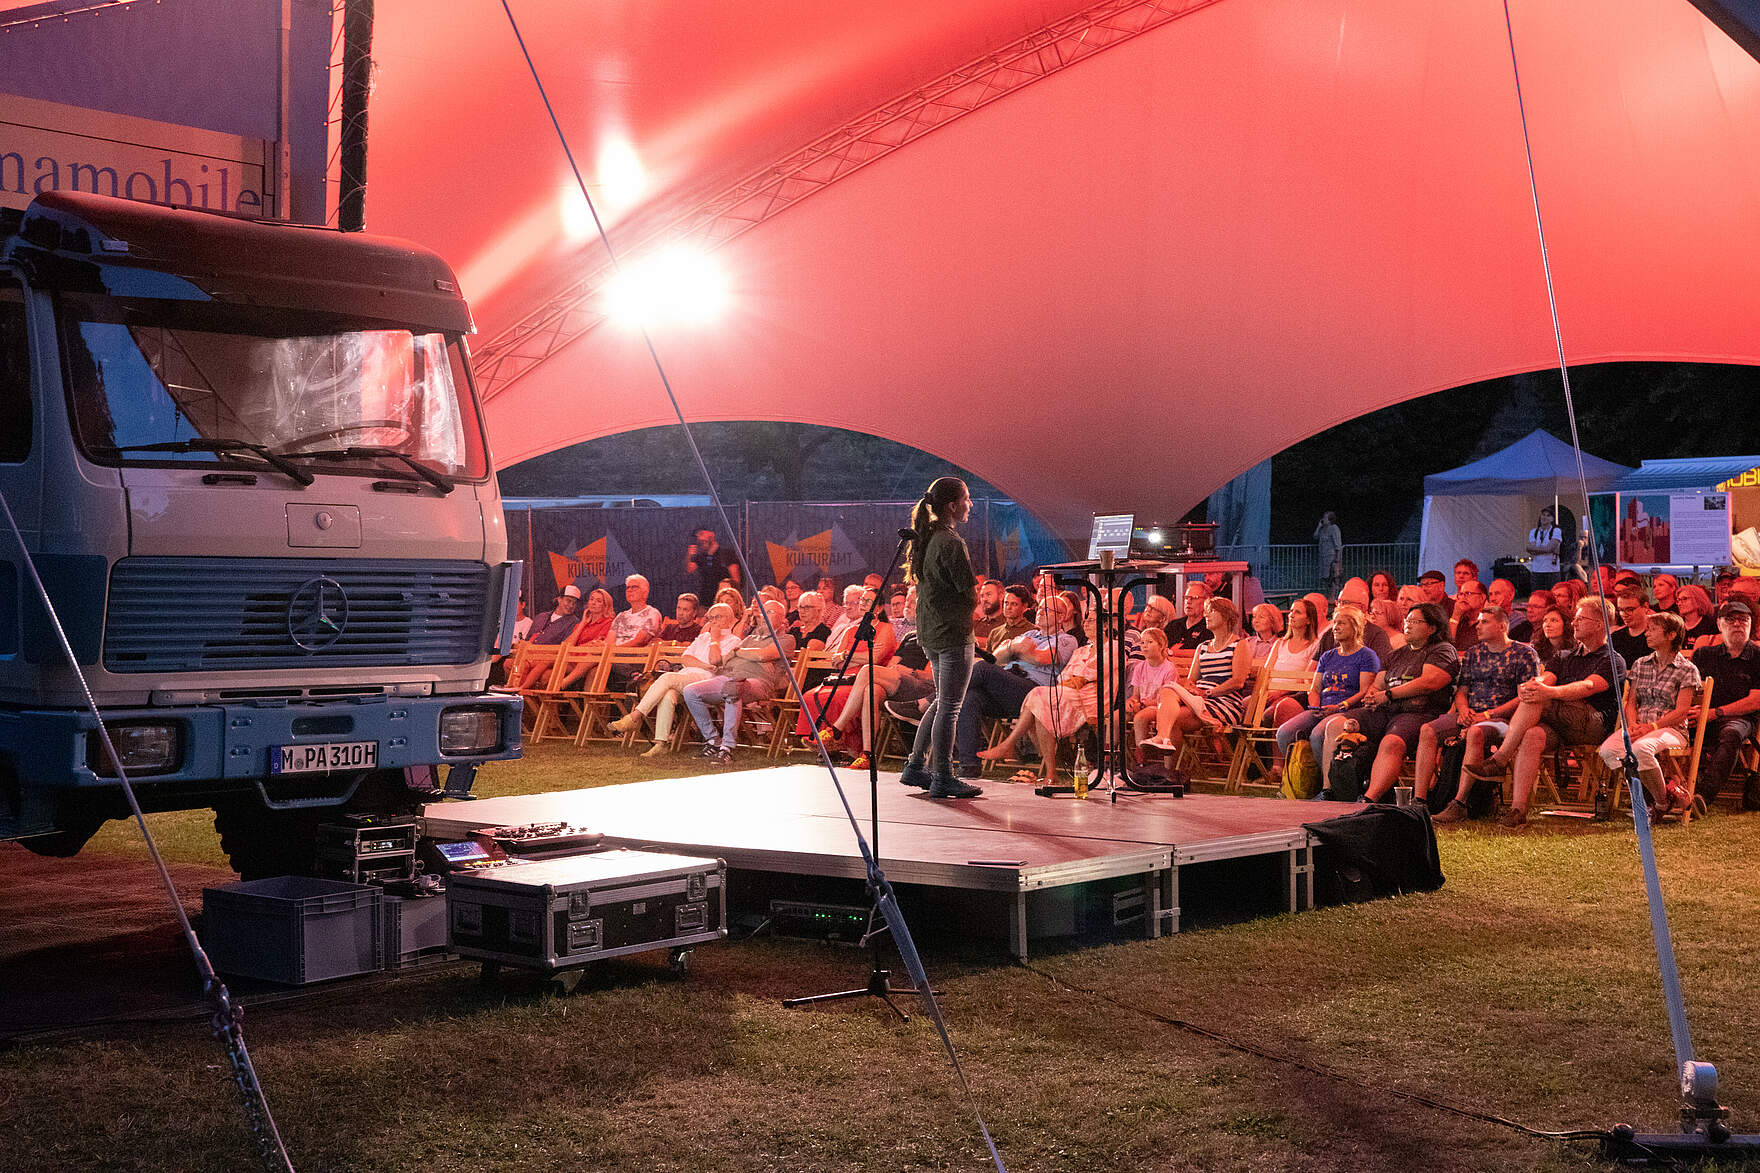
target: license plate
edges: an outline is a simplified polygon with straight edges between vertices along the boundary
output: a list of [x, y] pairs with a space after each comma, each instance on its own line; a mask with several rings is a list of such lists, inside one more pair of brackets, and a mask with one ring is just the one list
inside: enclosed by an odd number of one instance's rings
[[377, 767], [379, 743], [370, 741], [349, 743], [312, 743], [288, 745], [270, 748], [270, 774], [286, 774], [360, 769]]

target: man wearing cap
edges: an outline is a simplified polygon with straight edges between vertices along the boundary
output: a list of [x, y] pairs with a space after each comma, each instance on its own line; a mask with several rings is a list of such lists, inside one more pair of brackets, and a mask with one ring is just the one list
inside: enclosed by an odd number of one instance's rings
[[[1712, 702], [1696, 790], [1708, 803], [1714, 801], [1727, 781], [1742, 745], [1753, 736], [1760, 711], [1760, 652], [1751, 641], [1754, 610], [1740, 599], [1723, 603], [1717, 610], [1719, 642], [1692, 652], [1692, 660], [1703, 678], [1713, 679]], [[1760, 809], [1760, 777], [1749, 776], [1744, 794], [1744, 810]]]
[[1447, 594], [1446, 587], [1447, 579], [1440, 570], [1427, 570], [1419, 577], [1418, 585], [1423, 595], [1423, 601], [1434, 603], [1442, 607], [1446, 613], [1451, 614], [1453, 609], [1453, 599]]
[[539, 618], [534, 622], [528, 639], [530, 643], [540, 645], [552, 645], [564, 643], [580, 623], [581, 590], [571, 583], [565, 586], [557, 598], [552, 612]]

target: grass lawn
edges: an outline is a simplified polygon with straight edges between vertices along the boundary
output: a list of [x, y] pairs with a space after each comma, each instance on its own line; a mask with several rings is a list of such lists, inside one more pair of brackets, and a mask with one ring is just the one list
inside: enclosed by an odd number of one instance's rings
[[[1401, 1098], [1408, 1091], [1553, 1130], [1629, 1122], [1662, 1130], [1673, 1112], [1673, 1064], [1630, 828], [1541, 824], [1517, 835], [1476, 827], [1444, 833], [1442, 891], [1040, 957], [1027, 969], [985, 952], [931, 954], [930, 967], [981, 1107], [1012, 1170], [1558, 1170], [1595, 1167], [1592, 1148], [1539, 1140]], [[465, 965], [250, 1011], [247, 1039], [299, 1170], [979, 1170], [988, 1160], [931, 1028], [919, 1016], [902, 1025], [874, 1004], [785, 1012], [778, 998], [860, 982], [865, 957], [849, 949], [761, 939], [701, 949], [688, 980], [667, 977], [662, 954], [603, 965], [566, 999], [512, 977], [487, 990]], [[0, 1168], [241, 1170], [252, 1166], [220, 1051], [193, 1022], [0, 1052]], [[1753, 898], [1760, 818], [1722, 814], [1656, 836], [1699, 1056], [1717, 1063], [1737, 1131], [1760, 1131], [1760, 981]], [[505, 794], [627, 781], [667, 772], [622, 756], [541, 747], [525, 761], [486, 769], [478, 791]], [[154, 816], [174, 860], [215, 862], [218, 850], [203, 818]], [[1162, 1020], [1178, 1019], [1300, 1063], [1249, 1054]], [[89, 850], [137, 852], [125, 826], [116, 823]]]

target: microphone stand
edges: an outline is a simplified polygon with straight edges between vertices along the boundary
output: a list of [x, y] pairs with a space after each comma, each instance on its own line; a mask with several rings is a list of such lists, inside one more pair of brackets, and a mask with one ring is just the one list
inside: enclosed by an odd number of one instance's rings
[[[880, 863], [879, 802], [878, 770], [880, 745], [879, 696], [874, 677], [875, 612], [884, 605], [885, 593], [893, 573], [901, 563], [905, 548], [915, 535], [913, 529], [900, 529], [898, 545], [872, 605], [858, 623], [854, 638], [839, 669], [839, 677], [845, 676], [857, 648], [865, 640], [867, 648], [868, 688], [865, 702], [868, 706], [871, 744], [867, 752], [870, 789], [870, 843], [877, 869]], [[893, 994], [920, 996], [923, 992], [915, 986], [892, 986], [890, 971], [883, 965], [879, 936], [887, 930], [885, 925], [874, 927], [880, 893], [870, 888], [872, 900], [867, 929], [861, 942], [870, 948], [871, 964], [867, 982], [863, 987], [781, 1000], [784, 1008], [792, 1008], [867, 996], [879, 998], [904, 1022], [910, 1016], [893, 1001]]]

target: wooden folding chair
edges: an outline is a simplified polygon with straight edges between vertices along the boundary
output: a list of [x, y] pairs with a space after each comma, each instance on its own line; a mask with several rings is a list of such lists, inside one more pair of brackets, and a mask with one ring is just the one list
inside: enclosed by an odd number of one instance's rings
[[[1238, 733], [1246, 726], [1241, 723], [1230, 723], [1218, 729], [1207, 725], [1185, 736], [1175, 767], [1187, 770], [1192, 779], [1212, 782], [1221, 781], [1231, 794], [1239, 748]], [[1257, 724], [1257, 713], [1262, 712], [1266, 687], [1270, 673], [1261, 673], [1253, 679], [1243, 712], [1243, 722], [1250, 720]]]
[[[563, 650], [562, 645], [543, 644], [536, 645], [526, 641], [516, 641], [510, 652], [508, 660], [507, 684], [498, 691], [512, 692], [527, 700], [522, 709], [522, 725], [528, 733], [535, 720], [534, 704], [530, 697], [537, 689], [521, 689], [516, 686], [533, 663], [546, 662], [553, 667]], [[544, 683], [550, 682], [547, 674]]]
[[[535, 744], [549, 736], [572, 737], [577, 733], [583, 717], [587, 689], [606, 651], [602, 643], [584, 645], [562, 645], [543, 685], [526, 693], [528, 706], [536, 709], [532, 730], [526, 741]], [[584, 673], [580, 682], [563, 687], [563, 682], [578, 673]]]
[[[1274, 705], [1270, 698], [1281, 693], [1309, 694], [1313, 687], [1317, 670], [1311, 664], [1299, 669], [1260, 669], [1260, 684], [1242, 722], [1233, 728], [1233, 748], [1225, 788], [1227, 793], [1238, 793], [1245, 787], [1277, 789], [1279, 784], [1270, 782], [1270, 761], [1274, 753], [1276, 724], [1269, 719], [1268, 712]], [[1249, 772], [1258, 771], [1258, 781], [1247, 782]]]
[[[769, 704], [769, 715], [773, 725], [765, 745], [767, 758], [776, 758], [784, 752], [801, 710], [793, 690], [786, 690]], [[804, 693], [809, 692], [804, 683], [810, 673], [817, 671], [831, 672], [843, 663], [845, 652], [826, 649], [805, 649], [797, 653], [792, 669], [792, 676], [797, 687]], [[851, 661], [852, 672], [858, 667], [858, 661]]]
[[[628, 746], [633, 740], [635, 730], [621, 733], [609, 728], [609, 722], [625, 715], [639, 699], [639, 680], [656, 662], [659, 645], [650, 644], [638, 647], [611, 647], [605, 653], [582, 700], [582, 712], [575, 736], [575, 746], [580, 747], [591, 741], [611, 741]], [[625, 668], [633, 679], [623, 685], [612, 680], [614, 668]], [[603, 735], [594, 734], [597, 729], [603, 729]]]
[[1697, 796], [1696, 787], [1709, 718], [1714, 679], [1706, 676], [1701, 682], [1695, 694], [1694, 708], [1689, 720], [1693, 735], [1689, 747], [1671, 748], [1662, 763], [1666, 774], [1684, 778], [1683, 786], [1692, 800], [1687, 810], [1680, 814], [1681, 823], [1686, 826], [1695, 815], [1704, 815], [1707, 805]]

